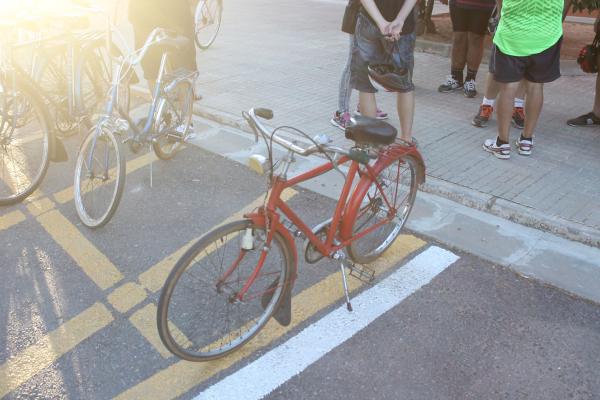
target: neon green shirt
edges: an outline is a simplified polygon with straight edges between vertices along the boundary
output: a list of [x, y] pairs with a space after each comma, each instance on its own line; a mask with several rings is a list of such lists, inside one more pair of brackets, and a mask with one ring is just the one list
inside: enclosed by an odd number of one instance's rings
[[503, 53], [513, 56], [527, 56], [540, 53], [554, 45], [559, 40], [563, 33], [562, 24], [562, 18], [564, 6], [564, 0], [503, 0], [502, 5], [500, 22], [494, 37], [494, 43]]

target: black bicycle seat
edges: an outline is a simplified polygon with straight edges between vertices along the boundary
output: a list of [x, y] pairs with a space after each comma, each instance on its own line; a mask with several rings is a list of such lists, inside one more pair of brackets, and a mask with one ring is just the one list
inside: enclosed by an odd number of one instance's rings
[[375, 118], [360, 116], [355, 116], [350, 121], [345, 130], [345, 137], [359, 143], [380, 144], [385, 145], [393, 143], [397, 136], [397, 130], [389, 124]]

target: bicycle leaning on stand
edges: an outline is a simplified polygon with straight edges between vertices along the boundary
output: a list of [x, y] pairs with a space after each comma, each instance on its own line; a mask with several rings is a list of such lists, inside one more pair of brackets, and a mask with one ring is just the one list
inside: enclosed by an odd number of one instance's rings
[[[146, 145], [150, 145], [160, 159], [167, 160], [173, 157], [184, 140], [191, 123], [193, 104], [193, 87], [198, 72], [181, 69], [167, 73], [168, 63], [168, 56], [171, 51], [179, 51], [189, 43], [188, 39], [161, 28], [156, 28], [150, 34], [143, 47], [122, 61], [113, 77], [109, 98], [105, 112], [98, 120], [96, 127], [84, 140], [79, 151], [75, 166], [74, 189], [74, 197], [77, 214], [85, 226], [92, 228], [98, 228], [109, 222], [118, 207], [124, 186], [126, 171], [124, 154], [120, 147], [121, 142], [127, 143], [132, 152], [137, 153]], [[157, 47], [163, 50], [158, 75], [152, 95], [152, 101], [146, 117], [135, 123], [128, 111], [121, 108], [120, 93], [127, 92], [131, 68], [141, 63], [148, 50]]]
[[[302, 146], [281, 136], [278, 131], [284, 128], [300, 131], [290, 127], [281, 127], [270, 132], [257, 117], [272, 119], [272, 111], [263, 109], [253, 109], [243, 114], [256, 134], [263, 137], [267, 146], [270, 164], [269, 173], [270, 190], [262, 207], [239, 220], [220, 227], [204, 235], [179, 259], [164, 284], [158, 304], [157, 325], [162, 342], [175, 355], [188, 361], [206, 361], [221, 357], [237, 349], [258, 333], [272, 316], [283, 326], [291, 322], [291, 292], [296, 278], [298, 262], [294, 236], [305, 236], [304, 257], [307, 263], [315, 263], [325, 257], [339, 261], [348, 309], [351, 311], [345, 268], [361, 280], [371, 281], [375, 273], [364, 265], [378, 258], [397, 238], [411, 211], [419, 184], [425, 180], [425, 165], [416, 145], [396, 139], [397, 130], [385, 122], [358, 116], [353, 124], [346, 129], [346, 137], [354, 141], [356, 145], [348, 151], [313, 138], [311, 147]], [[336, 169], [346, 177], [333, 217], [310, 229], [281, 198], [283, 190]], [[321, 152], [329, 161], [309, 171], [288, 179], [288, 170], [296, 155], [307, 156]], [[273, 168], [272, 147], [273, 141], [287, 149], [287, 155]], [[338, 166], [348, 164], [347, 173]]]

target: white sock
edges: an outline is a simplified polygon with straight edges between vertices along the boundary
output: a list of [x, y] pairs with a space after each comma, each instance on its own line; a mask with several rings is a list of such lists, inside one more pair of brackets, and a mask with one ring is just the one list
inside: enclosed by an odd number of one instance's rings
[[523, 108], [524, 106], [524, 99], [515, 98], [514, 101], [514, 107], [519, 108]]
[[483, 100], [482, 105], [485, 105], [493, 107], [495, 103], [495, 99], [489, 99], [484, 96]]

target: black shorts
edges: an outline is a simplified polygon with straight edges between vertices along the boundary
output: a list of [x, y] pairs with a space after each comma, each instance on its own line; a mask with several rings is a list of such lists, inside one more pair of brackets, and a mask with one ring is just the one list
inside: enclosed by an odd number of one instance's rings
[[482, 10], [470, 9], [458, 7], [451, 2], [450, 5], [450, 14], [454, 33], [455, 32], [470, 32], [481, 35], [487, 33], [488, 23], [493, 10]]
[[494, 62], [493, 68], [496, 81], [504, 83], [518, 82], [523, 79], [536, 83], [546, 83], [554, 81], [560, 77], [560, 53], [562, 37], [552, 46], [541, 53], [523, 57], [506, 55], [494, 45], [492, 58]]

